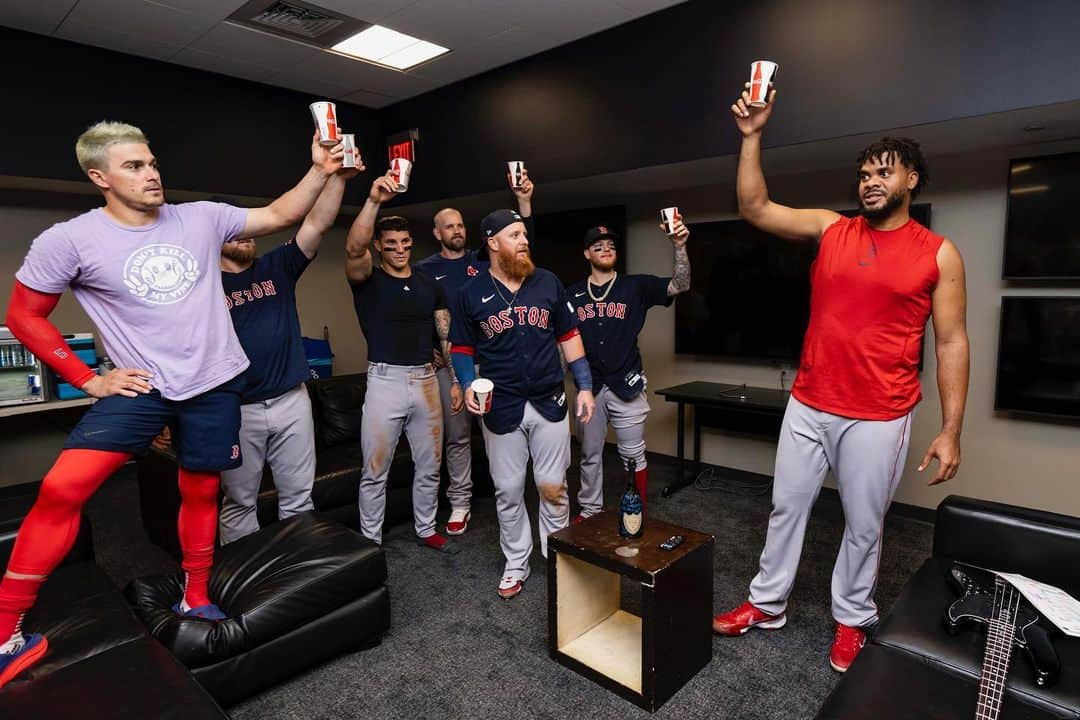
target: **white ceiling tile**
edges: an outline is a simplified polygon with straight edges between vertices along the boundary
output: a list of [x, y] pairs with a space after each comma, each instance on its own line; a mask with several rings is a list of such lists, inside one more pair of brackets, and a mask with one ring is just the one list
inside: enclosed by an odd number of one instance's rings
[[294, 80], [302, 79], [306, 77], [320, 78], [346, 88], [350, 91], [364, 91], [397, 97], [403, 97], [420, 93], [436, 86], [431, 79], [385, 68], [326, 51], [317, 53], [309, 59], [283, 71], [281, 76]]
[[0, 4], [0, 25], [43, 34], [51, 34], [75, 4], [79, 0], [34, 0], [34, 2], [7, 2]]
[[77, 23], [113, 32], [144, 36], [149, 40], [156, 40], [185, 46], [210, 29], [216, 22], [144, 0], [81, 0], [61, 26], [61, 30], [70, 23]]
[[486, 13], [477, 13], [474, 7], [465, 0], [421, 0], [379, 21], [382, 25], [452, 49], [457, 49], [481, 43], [486, 39], [512, 28], [512, 24], [505, 19]]
[[[270, 78], [267, 83], [273, 85], [288, 88], [308, 95], [315, 99], [322, 99], [341, 100], [355, 89], [330, 81], [317, 78], [307, 77], [285, 76], [279, 73]], [[343, 118], [342, 121], [347, 124], [348, 120]]]
[[516, 25], [547, 34], [580, 37], [632, 19], [636, 15], [611, 0], [518, 0], [466, 0], [479, 13], [488, 13], [503, 18]]
[[615, 0], [616, 4], [632, 12], [637, 16], [641, 16], [653, 13], [671, 6], [682, 4], [686, 0]]
[[220, 23], [188, 47], [243, 62], [281, 70], [287, 69], [305, 61], [322, 51], [315, 47], [230, 23]]
[[195, 49], [189, 47], [182, 50], [171, 58], [172, 62], [212, 72], [228, 75], [258, 82], [266, 82], [277, 73], [276, 69], [270, 68], [225, 57]]
[[416, 2], [418, 0], [311, 0], [312, 4], [350, 17], [371, 22], [378, 22], [387, 16], [399, 11]]
[[117, 31], [94, 24], [87, 24], [69, 21], [64, 22], [60, 29], [55, 33], [56, 37], [120, 52], [158, 60], [166, 60], [181, 50], [182, 45], [162, 41], [151, 37], [146, 34], [129, 34]]
[[481, 44], [474, 45], [438, 58], [410, 73], [421, 76], [433, 81], [438, 85], [448, 84], [540, 52], [559, 43], [549, 37], [523, 28], [519, 28], [505, 32]]

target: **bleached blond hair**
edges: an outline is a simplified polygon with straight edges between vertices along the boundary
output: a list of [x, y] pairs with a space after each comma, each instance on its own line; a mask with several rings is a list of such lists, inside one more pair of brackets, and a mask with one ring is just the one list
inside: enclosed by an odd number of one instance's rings
[[82, 170], [86, 172], [90, 169], [96, 169], [103, 170], [107, 168], [107, 148], [114, 144], [123, 143], [136, 143], [149, 144], [145, 135], [139, 128], [129, 124], [112, 121], [100, 121], [90, 127], [80, 135], [76, 143], [75, 150], [78, 162]]

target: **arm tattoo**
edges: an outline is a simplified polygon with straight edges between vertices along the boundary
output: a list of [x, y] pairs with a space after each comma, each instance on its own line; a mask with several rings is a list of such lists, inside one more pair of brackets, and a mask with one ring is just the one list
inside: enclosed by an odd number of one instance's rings
[[450, 314], [448, 309], [437, 309], [434, 313], [434, 318], [436, 329], [440, 342], [440, 346], [450, 377], [452, 383], [458, 383], [451, 360], [451, 345], [448, 338], [450, 323]]
[[675, 247], [675, 252], [673, 272], [667, 291], [669, 296], [673, 296], [686, 291], [690, 286], [690, 265], [685, 243]]

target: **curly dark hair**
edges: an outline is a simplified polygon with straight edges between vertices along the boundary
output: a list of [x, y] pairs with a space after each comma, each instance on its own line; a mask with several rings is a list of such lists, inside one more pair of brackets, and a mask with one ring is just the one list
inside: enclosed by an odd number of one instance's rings
[[900, 163], [910, 170], [914, 170], [918, 175], [918, 181], [916, 185], [910, 192], [912, 200], [929, 184], [929, 172], [919, 143], [911, 138], [899, 137], [885, 137], [880, 140], [871, 144], [860, 152], [857, 159], [857, 172], [866, 163], [872, 160], [878, 160], [883, 163], [889, 164], [898, 159]]
[[410, 232], [409, 222], [405, 217], [399, 216], [385, 216], [380, 218], [375, 222], [376, 237], [381, 238], [383, 233], [388, 232], [399, 231]]

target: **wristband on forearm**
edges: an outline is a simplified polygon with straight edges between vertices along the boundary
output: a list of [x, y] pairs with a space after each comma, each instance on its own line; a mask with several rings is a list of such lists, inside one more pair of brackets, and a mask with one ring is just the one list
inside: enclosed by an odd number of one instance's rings
[[473, 354], [460, 346], [453, 346], [451, 354], [451, 362], [457, 379], [463, 388], [468, 388], [475, 378], [475, 372]]
[[568, 366], [573, 374], [576, 386], [580, 390], [592, 391], [592, 382], [591, 371], [586, 358], [582, 357], [572, 361], [568, 362]]

